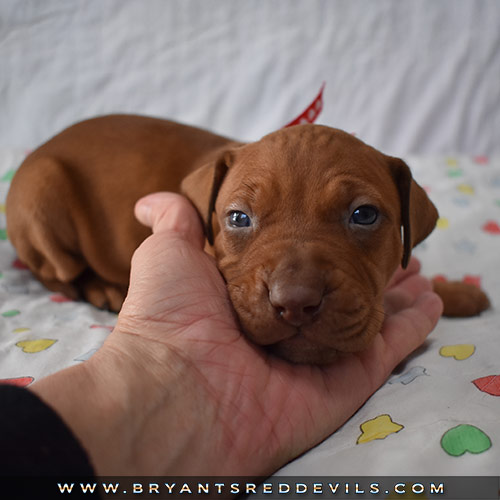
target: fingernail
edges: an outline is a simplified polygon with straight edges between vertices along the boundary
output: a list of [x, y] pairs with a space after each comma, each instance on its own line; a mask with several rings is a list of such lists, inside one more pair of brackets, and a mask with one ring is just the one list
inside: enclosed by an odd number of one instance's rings
[[152, 204], [150, 200], [146, 197], [141, 199], [136, 203], [135, 210], [135, 216], [142, 224], [146, 225], [151, 226], [151, 218]]

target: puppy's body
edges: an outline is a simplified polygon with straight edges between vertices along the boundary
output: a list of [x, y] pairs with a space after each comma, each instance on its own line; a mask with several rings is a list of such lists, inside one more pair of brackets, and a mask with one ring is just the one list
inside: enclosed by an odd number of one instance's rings
[[[150, 232], [134, 219], [133, 206], [140, 197], [155, 190], [183, 191], [191, 200], [205, 222], [207, 236], [244, 331], [258, 344], [271, 345], [279, 355], [296, 362], [331, 362], [339, 353], [356, 351], [365, 347], [380, 329], [384, 316], [382, 304], [384, 289], [400, 262], [406, 265], [412, 249], [434, 229], [437, 211], [401, 160], [384, 155], [344, 132], [324, 126], [302, 125], [280, 130], [254, 143], [244, 144], [200, 130], [158, 119], [124, 115], [98, 118], [72, 126], [29, 155], [15, 176], [7, 200], [8, 231], [20, 257], [46, 286], [74, 297], [82, 295], [97, 306], [119, 309], [127, 288], [132, 252]], [[486, 297], [479, 290], [452, 284], [442, 294], [452, 308], [456, 295], [464, 296], [474, 315], [489, 305]]]
[[163, 120], [141, 116], [113, 115], [84, 121], [66, 129], [29, 155], [14, 177], [7, 200], [9, 238], [17, 250], [19, 257], [48, 288], [66, 293], [72, 298], [82, 297], [102, 308], [120, 309], [127, 288], [132, 254], [140, 243], [151, 232], [134, 218], [133, 209], [135, 202], [144, 195], [157, 191], [179, 191], [182, 179], [192, 171], [215, 158], [221, 148], [229, 146], [231, 140], [195, 128]]

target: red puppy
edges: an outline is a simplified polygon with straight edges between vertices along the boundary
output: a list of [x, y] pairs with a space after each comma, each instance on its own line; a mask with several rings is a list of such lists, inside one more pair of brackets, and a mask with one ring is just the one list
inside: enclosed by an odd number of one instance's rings
[[[385, 155], [342, 131], [319, 125], [299, 125], [277, 131], [256, 142], [245, 144], [205, 131], [163, 120], [136, 116], [118, 115], [87, 120], [67, 129], [30, 154], [14, 177], [7, 201], [8, 233], [21, 259], [48, 288], [64, 292], [72, 298], [83, 297], [95, 305], [118, 311], [126, 293], [132, 253], [150, 231], [135, 220], [132, 207], [139, 198], [154, 191], [181, 191], [193, 202], [204, 222], [208, 244], [227, 283], [229, 293], [244, 332], [259, 345], [272, 345], [275, 352], [295, 362], [329, 363], [340, 353], [362, 350], [379, 331], [384, 317], [382, 302], [384, 289], [399, 264], [407, 265], [412, 248], [431, 233], [439, 215], [424, 191], [413, 179], [405, 162]], [[435, 285], [445, 303], [445, 313], [452, 315], [476, 315], [490, 305], [486, 296], [476, 288], [459, 282]]]

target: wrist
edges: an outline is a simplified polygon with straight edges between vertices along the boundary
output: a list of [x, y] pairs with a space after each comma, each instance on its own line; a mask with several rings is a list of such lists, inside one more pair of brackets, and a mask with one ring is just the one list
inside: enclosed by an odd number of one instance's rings
[[215, 411], [200, 395], [199, 391], [194, 393], [189, 374], [182, 359], [165, 346], [154, 346], [116, 330], [102, 348], [88, 361], [49, 376], [34, 384], [30, 389], [56, 411], [71, 429], [86, 451], [93, 465], [96, 475], [176, 475], [195, 473], [207, 464], [196, 462], [196, 456], [205, 441], [203, 437], [213, 424]]

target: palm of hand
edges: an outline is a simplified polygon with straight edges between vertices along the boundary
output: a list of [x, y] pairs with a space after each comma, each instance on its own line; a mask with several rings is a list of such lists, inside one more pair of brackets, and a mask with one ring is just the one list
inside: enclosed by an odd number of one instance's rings
[[344, 423], [385, 380], [395, 366], [423, 341], [440, 316], [440, 302], [430, 291], [430, 283], [418, 275], [419, 265], [414, 261], [407, 271], [397, 273], [386, 295], [387, 316], [382, 331], [367, 351], [346, 356], [333, 365], [324, 367], [291, 364], [271, 356], [248, 341], [238, 330], [223, 281], [212, 260], [201, 248], [201, 237], [189, 227], [177, 222], [176, 232], [165, 226], [165, 210], [153, 223], [154, 235], [145, 241], [134, 257], [130, 291], [119, 320], [122, 331], [139, 333], [142, 340], [160, 349], [168, 349], [182, 364], [188, 380], [186, 386], [205, 411], [214, 445], [226, 459], [225, 463], [208, 464], [202, 473], [260, 475], [269, 473], [322, 440]]

